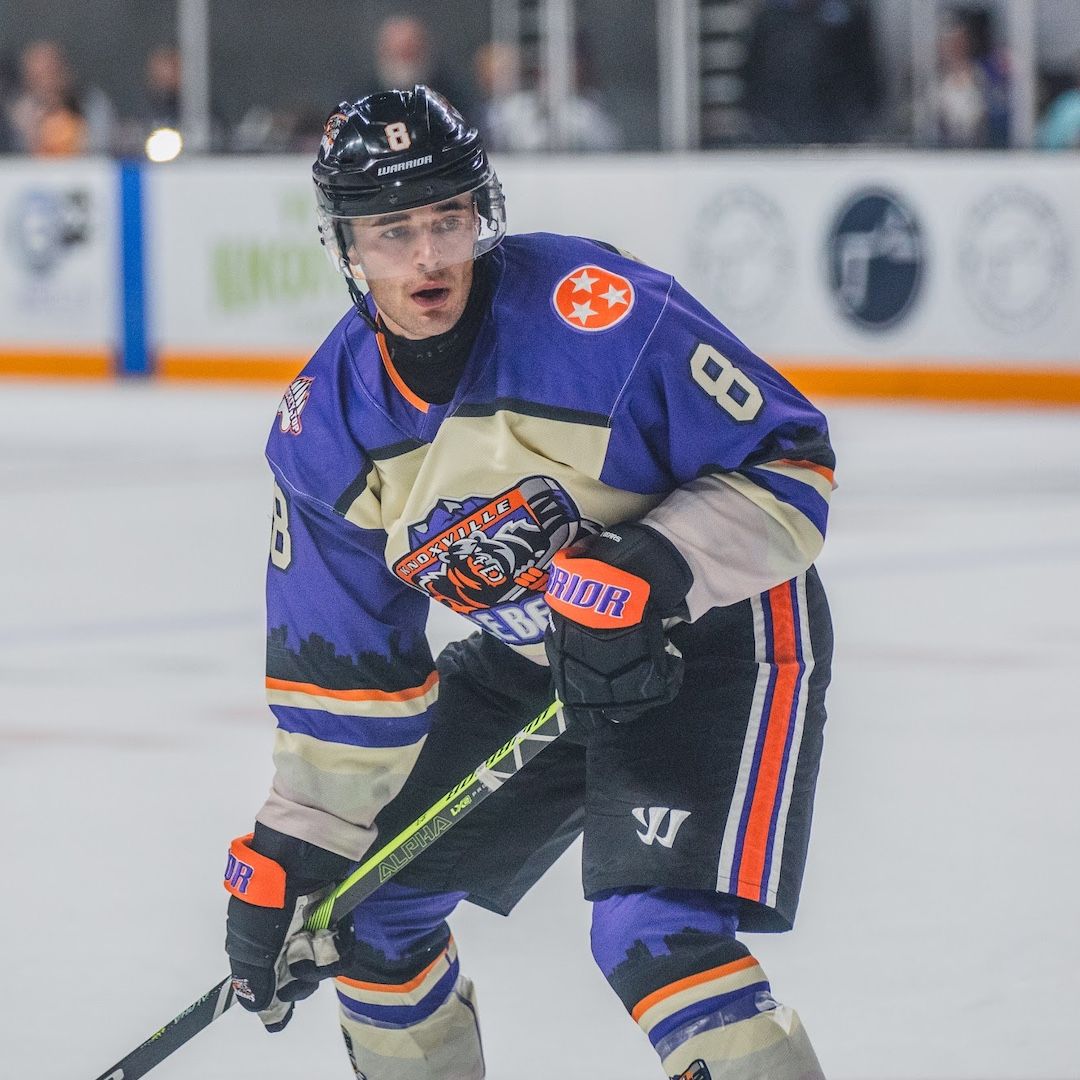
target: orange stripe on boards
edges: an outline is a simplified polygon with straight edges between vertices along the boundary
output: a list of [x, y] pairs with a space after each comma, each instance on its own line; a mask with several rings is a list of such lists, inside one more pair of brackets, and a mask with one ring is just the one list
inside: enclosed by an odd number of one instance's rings
[[191, 354], [162, 350], [156, 358], [155, 371], [159, 377], [176, 381], [218, 381], [290, 383], [307, 362], [309, 357], [295, 354], [258, 356], [220, 353]]
[[336, 981], [354, 988], [367, 991], [385, 993], [407, 993], [419, 986], [437, 965], [447, 957], [449, 945], [422, 971], [412, 979], [402, 984], [382, 984], [362, 981], [343, 976], [337, 976]]
[[[1080, 361], [1012, 363], [1008, 366], [958, 366], [943, 358], [894, 358], [886, 365], [869, 358], [855, 358], [838, 365], [832, 357], [774, 356], [769, 360], [807, 396], [845, 397], [887, 401], [915, 401], [964, 404], [994, 404], [1007, 407], [1040, 405], [1051, 406], [1080, 406]], [[164, 378], [181, 381], [290, 382], [307, 362], [307, 355], [242, 354], [214, 351], [195, 353], [160, 349], [154, 370]], [[99, 377], [113, 372], [113, 360], [106, 354], [82, 354], [53, 351], [12, 350], [0, 354], [0, 374], [46, 377]], [[429, 404], [412, 393], [384, 355], [387, 373], [403, 396], [421, 411], [427, 411]]]
[[771, 822], [779, 787], [787, 736], [792, 720], [795, 689], [799, 672], [796, 650], [794, 614], [789, 582], [769, 590], [768, 597], [772, 619], [773, 657], [776, 673], [773, 695], [766, 723], [766, 731], [757, 773], [738, 874], [738, 892], [740, 896], [760, 901]]
[[659, 989], [639, 1001], [631, 1013], [633, 1019], [639, 1023], [642, 1015], [655, 1005], [678, 993], [704, 983], [717, 980], [756, 965], [758, 961], [752, 956], [747, 956], [738, 960], [696, 974], [677, 981]]
[[339, 690], [320, 687], [314, 684], [276, 679], [270, 677], [266, 677], [266, 689], [299, 693], [347, 701], [404, 701], [423, 696], [438, 682], [438, 672], [434, 670], [422, 685], [393, 692], [369, 689]]
[[33, 349], [0, 350], [0, 376], [8, 377], [52, 379], [99, 379], [109, 377], [115, 373], [114, 361], [110, 353], [98, 351], [68, 351], [50, 348], [37, 350]]
[[825, 360], [819, 364], [806, 357], [774, 357], [769, 359], [799, 390], [809, 396], [827, 396], [951, 403], [993, 404], [1005, 406], [1028, 406], [1033, 405], [1080, 406], [1080, 362], [1070, 361], [1058, 366], [1033, 361], [1030, 366], [954, 366], [945, 361], [929, 364], [926, 358], [913, 358], [909, 363], [899, 358], [884, 366], [869, 360], [840, 365]]

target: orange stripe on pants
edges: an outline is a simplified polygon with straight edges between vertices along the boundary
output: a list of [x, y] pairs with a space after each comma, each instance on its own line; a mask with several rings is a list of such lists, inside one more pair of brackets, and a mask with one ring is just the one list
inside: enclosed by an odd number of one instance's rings
[[761, 902], [770, 829], [779, 789], [785, 750], [792, 719], [795, 691], [799, 674], [799, 667], [796, 649], [795, 626], [790, 582], [771, 589], [767, 595], [772, 617], [773, 662], [776, 668], [775, 683], [744, 841], [741, 861], [738, 873], [739, 895]]

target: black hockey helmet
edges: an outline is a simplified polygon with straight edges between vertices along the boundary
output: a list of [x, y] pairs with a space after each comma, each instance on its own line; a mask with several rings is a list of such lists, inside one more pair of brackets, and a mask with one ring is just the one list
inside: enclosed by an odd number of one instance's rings
[[379, 92], [352, 103], [342, 102], [328, 120], [312, 172], [316, 191], [320, 235], [336, 268], [345, 275], [352, 291], [355, 282], [363, 285], [365, 274], [362, 262], [350, 245], [351, 225], [358, 219], [407, 211], [472, 193], [477, 216], [477, 230], [472, 252], [473, 259], [497, 246], [506, 231], [501, 186], [485, 152], [480, 135], [443, 96], [421, 84], [412, 90]]

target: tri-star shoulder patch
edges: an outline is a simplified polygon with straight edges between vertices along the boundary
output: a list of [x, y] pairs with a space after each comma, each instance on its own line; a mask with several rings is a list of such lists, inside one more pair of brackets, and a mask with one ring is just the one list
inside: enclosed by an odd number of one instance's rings
[[593, 264], [578, 267], [563, 277], [556, 286], [552, 295], [552, 305], [561, 319], [575, 329], [590, 332], [612, 329], [626, 318], [633, 307], [635, 296], [633, 285], [627, 278]]

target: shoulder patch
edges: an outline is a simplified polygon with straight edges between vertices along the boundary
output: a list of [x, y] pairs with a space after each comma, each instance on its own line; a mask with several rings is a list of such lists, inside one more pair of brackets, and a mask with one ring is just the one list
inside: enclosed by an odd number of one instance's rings
[[287, 434], [300, 435], [302, 428], [300, 416], [309, 398], [311, 385], [314, 380], [314, 376], [300, 376], [294, 380], [286, 390], [278, 409], [278, 414], [280, 418], [280, 431]]
[[575, 329], [590, 332], [604, 331], [613, 328], [626, 318], [633, 306], [635, 298], [634, 286], [627, 278], [593, 264], [586, 264], [573, 270], [559, 281], [552, 294], [552, 305], [561, 319]]

